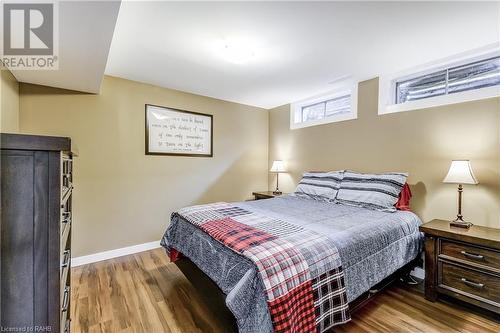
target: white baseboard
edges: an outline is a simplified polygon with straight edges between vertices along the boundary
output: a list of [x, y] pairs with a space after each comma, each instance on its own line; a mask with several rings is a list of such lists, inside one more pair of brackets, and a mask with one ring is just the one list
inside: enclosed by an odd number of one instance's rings
[[425, 270], [419, 267], [415, 267], [409, 274], [420, 279], [424, 279], [425, 277]]
[[[74, 267], [101, 261], [114, 258], [132, 254], [150, 250], [155, 249], [161, 247], [160, 241], [152, 241], [154, 242], [145, 243], [126, 247], [102, 252], [97, 253], [89, 255], [77, 257], [72, 258], [71, 262], [71, 266]], [[425, 270], [419, 267], [415, 267], [410, 273], [411, 275], [420, 279], [425, 279]]]
[[74, 267], [92, 263], [114, 258], [122, 256], [128, 255], [153, 249], [161, 247], [160, 241], [152, 241], [154, 242], [145, 243], [126, 247], [112, 250], [106, 251], [84, 256], [76, 257], [72, 258], [71, 262], [71, 266]]

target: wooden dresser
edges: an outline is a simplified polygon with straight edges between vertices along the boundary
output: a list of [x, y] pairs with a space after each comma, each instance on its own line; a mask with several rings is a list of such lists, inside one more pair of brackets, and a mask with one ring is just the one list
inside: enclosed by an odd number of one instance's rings
[[435, 301], [439, 294], [445, 294], [494, 312], [500, 314], [500, 229], [477, 226], [473, 226], [469, 229], [450, 227], [449, 221], [439, 220], [434, 220], [421, 226], [420, 230], [426, 234], [425, 249], [425, 295], [428, 300]]
[[0, 269], [1, 274], [0, 303], [0, 322], [2, 330], [21, 331], [70, 332], [70, 275], [71, 245], [73, 157], [71, 151], [71, 142], [69, 138], [10, 134], [0, 134], [1, 156], [1, 180]]

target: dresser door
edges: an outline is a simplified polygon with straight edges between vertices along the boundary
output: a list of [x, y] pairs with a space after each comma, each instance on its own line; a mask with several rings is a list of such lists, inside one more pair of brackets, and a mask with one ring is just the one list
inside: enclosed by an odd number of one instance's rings
[[1, 325], [4, 329], [9, 328], [24, 328], [28, 329], [34, 326], [46, 326], [48, 322], [47, 290], [48, 208], [49, 152], [40, 151], [30, 151], [2, 150], [1, 159], [1, 232], [0, 248], [1, 264], [1, 309]]

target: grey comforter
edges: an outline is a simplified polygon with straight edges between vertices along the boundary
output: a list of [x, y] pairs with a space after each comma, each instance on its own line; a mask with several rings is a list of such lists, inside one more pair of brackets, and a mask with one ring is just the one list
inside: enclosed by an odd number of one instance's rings
[[[416, 257], [421, 250], [423, 237], [418, 230], [421, 221], [414, 213], [401, 211], [389, 213], [296, 197], [290, 195], [272, 199], [244, 202], [235, 205], [292, 223], [323, 234], [332, 239], [339, 251], [345, 275], [348, 301], [352, 301], [376, 284]], [[272, 332], [272, 326], [261, 280], [252, 262], [221, 244], [191, 224], [176, 215], [171, 222], [162, 240], [162, 245], [171, 247], [181, 252], [202, 270], [219, 286], [226, 296], [226, 304], [234, 315], [240, 332]]]

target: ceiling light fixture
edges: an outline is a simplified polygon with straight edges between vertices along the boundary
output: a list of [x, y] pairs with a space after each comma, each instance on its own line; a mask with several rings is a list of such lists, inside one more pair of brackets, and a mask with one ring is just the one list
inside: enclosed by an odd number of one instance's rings
[[236, 64], [244, 64], [250, 62], [256, 55], [254, 50], [249, 42], [245, 40], [241, 39], [225, 39], [218, 42], [216, 46], [216, 49], [219, 56], [229, 62]]

